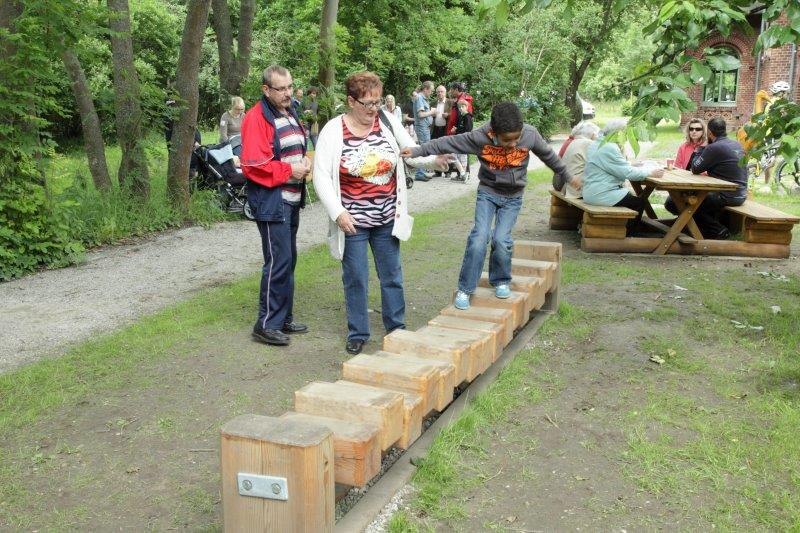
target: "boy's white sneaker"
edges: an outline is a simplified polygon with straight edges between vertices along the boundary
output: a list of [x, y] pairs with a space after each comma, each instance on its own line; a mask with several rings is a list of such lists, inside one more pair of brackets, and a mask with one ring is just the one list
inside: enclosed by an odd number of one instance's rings
[[508, 284], [498, 284], [495, 289], [495, 296], [500, 299], [506, 299], [510, 297], [511, 293], [510, 288]]
[[459, 290], [456, 294], [454, 301], [454, 305], [457, 309], [462, 310], [467, 310], [470, 306], [469, 298], [469, 294]]

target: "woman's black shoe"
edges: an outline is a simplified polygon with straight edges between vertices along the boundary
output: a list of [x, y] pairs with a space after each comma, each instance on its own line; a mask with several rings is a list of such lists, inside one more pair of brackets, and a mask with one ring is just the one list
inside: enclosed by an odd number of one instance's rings
[[358, 339], [347, 340], [346, 347], [346, 351], [352, 355], [356, 355], [360, 353], [366, 341]]

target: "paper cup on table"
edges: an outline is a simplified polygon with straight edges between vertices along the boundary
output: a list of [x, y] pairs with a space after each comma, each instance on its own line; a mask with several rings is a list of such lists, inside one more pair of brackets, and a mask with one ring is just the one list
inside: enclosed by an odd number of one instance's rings
[[673, 170], [675, 161], [674, 159], [666, 159], [666, 169], [669, 170]]

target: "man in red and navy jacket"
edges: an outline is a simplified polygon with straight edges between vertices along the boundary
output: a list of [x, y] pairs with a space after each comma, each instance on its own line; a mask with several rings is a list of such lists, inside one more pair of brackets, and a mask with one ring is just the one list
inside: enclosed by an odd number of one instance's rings
[[293, 81], [288, 69], [274, 64], [265, 70], [262, 77], [263, 97], [245, 114], [241, 129], [242, 140], [241, 167], [247, 181], [248, 200], [260, 232], [264, 259], [260, 291], [258, 319], [253, 330], [254, 338], [271, 345], [289, 345], [289, 334], [306, 332], [308, 327], [293, 320], [294, 271], [297, 260], [296, 236], [299, 225], [299, 212], [305, 201], [305, 179], [312, 167], [306, 155], [306, 136], [301, 122], [292, 105]]

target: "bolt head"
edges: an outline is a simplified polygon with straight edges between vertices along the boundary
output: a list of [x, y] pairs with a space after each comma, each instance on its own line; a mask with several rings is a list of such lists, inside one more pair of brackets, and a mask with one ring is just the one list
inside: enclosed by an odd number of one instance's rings
[[277, 495], [280, 494], [281, 490], [281, 488], [279, 484], [277, 483], [273, 483], [271, 486], [273, 494]]
[[252, 482], [249, 480], [243, 480], [242, 485], [242, 486], [245, 490], [250, 491], [252, 488]]

